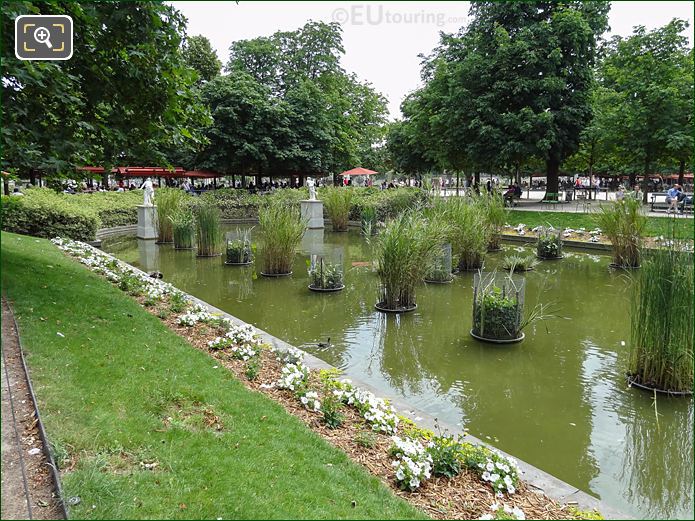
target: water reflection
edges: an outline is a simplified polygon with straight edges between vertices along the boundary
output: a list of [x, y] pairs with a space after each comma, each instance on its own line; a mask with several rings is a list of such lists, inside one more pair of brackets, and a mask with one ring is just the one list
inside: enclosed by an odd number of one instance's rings
[[[659, 425], [657, 429], [651, 397], [634, 389], [626, 390], [622, 375], [626, 368], [627, 348], [620, 343], [628, 340], [629, 278], [608, 269], [610, 257], [567, 251], [565, 260], [541, 262], [536, 271], [526, 274], [526, 309], [538, 302], [557, 302], [561, 317], [527, 328], [525, 342], [507, 347], [482, 344], [470, 338], [473, 274], [460, 274], [452, 284], [418, 286], [418, 310], [397, 317], [374, 311], [378, 281], [371, 267], [370, 247], [356, 232], [340, 233], [318, 230], [304, 237], [291, 277], [271, 280], [256, 276], [254, 267], [236, 268], [223, 265], [223, 259], [197, 259], [194, 252], [177, 252], [169, 246], [156, 246], [154, 255], [134, 240], [106, 243], [105, 248], [130, 263], [164, 272], [165, 280], [273, 334], [299, 346], [388, 394], [398, 394], [417, 407], [450, 423], [465, 423], [473, 435], [490, 438], [497, 446], [529, 462], [635, 516], [664, 517], [691, 515], [693, 506], [693, 400], [659, 399]], [[312, 253], [333, 256], [343, 263], [346, 288], [337, 294], [314, 294], [307, 289], [306, 261]], [[534, 249], [507, 245], [504, 252], [488, 256], [486, 270], [494, 269], [512, 250], [531, 255]], [[330, 336], [331, 348], [317, 347]]]

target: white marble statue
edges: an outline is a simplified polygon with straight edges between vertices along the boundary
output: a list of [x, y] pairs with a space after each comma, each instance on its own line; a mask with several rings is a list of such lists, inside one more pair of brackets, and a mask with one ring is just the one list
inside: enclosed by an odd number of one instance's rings
[[153, 184], [149, 176], [142, 185], [141, 187], [144, 191], [144, 199], [143, 206], [154, 206], [154, 189]]
[[309, 189], [309, 200], [316, 200], [316, 187], [313, 179], [314, 178], [308, 177], [306, 183], [306, 184]]

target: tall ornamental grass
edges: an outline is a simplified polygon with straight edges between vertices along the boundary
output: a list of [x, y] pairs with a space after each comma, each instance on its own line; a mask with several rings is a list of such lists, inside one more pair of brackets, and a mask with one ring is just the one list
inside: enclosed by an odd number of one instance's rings
[[272, 202], [259, 208], [259, 237], [260, 247], [263, 255], [262, 264], [262, 272], [269, 275], [287, 274], [291, 272], [296, 251], [307, 228], [307, 220], [302, 218], [300, 210], [297, 206], [290, 206], [275, 202]]
[[168, 218], [171, 219], [174, 248], [177, 249], [192, 249], [194, 238], [196, 231], [196, 226], [194, 216], [192, 212], [189, 208], [181, 208]]
[[694, 320], [693, 307], [694, 290], [693, 281], [693, 253], [684, 252], [677, 241], [670, 241], [667, 247], [652, 251], [647, 255], [641, 269], [634, 277], [633, 294], [631, 310], [631, 346], [628, 372], [637, 383], [666, 391], [683, 392], [693, 392], [693, 324]]
[[197, 206], [195, 211], [196, 229], [197, 251], [197, 256], [215, 256], [221, 254], [222, 235], [221, 231], [220, 214], [220, 209], [209, 201], [204, 201]]
[[183, 190], [172, 188], [161, 188], [156, 190], [155, 199], [155, 204], [157, 208], [157, 218], [156, 222], [157, 230], [158, 242], [163, 243], [169, 243], [173, 242], [173, 227], [172, 218], [179, 210], [187, 196]]
[[611, 242], [613, 247], [613, 262], [617, 267], [628, 268], [636, 268], [640, 266], [640, 251], [647, 220], [643, 210], [641, 201], [630, 198], [626, 198], [608, 206], [602, 206], [600, 212], [595, 218], [598, 226]]
[[411, 309], [416, 305], [415, 288], [424, 279], [437, 255], [445, 238], [443, 231], [434, 227], [426, 220], [417, 215], [415, 211], [408, 211], [398, 216], [388, 223], [384, 229], [373, 241], [377, 267], [377, 273], [380, 283], [379, 307], [394, 311], [398, 311]]
[[347, 231], [350, 211], [352, 205], [353, 195], [353, 190], [347, 187], [341, 188], [332, 187], [324, 190], [321, 195], [328, 217], [331, 219], [332, 226], [334, 231]]
[[446, 200], [446, 214], [448, 223], [449, 237], [454, 258], [458, 259], [458, 270], [475, 270], [481, 268], [490, 242], [490, 228], [487, 223], [486, 217], [477, 204], [467, 198], [461, 197], [453, 197]]
[[476, 203], [484, 217], [486, 224], [489, 229], [489, 237], [488, 250], [495, 251], [501, 249], [501, 236], [503, 227], [507, 223], [510, 213], [509, 209], [505, 208], [503, 197], [498, 194], [491, 194], [488, 196], [482, 196], [478, 197]]

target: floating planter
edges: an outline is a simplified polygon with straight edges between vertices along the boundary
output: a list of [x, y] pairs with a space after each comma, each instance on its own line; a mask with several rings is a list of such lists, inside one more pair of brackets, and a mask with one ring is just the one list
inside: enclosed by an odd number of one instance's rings
[[514, 343], [522, 341], [525, 336], [523, 332], [524, 279], [519, 277], [515, 279], [510, 275], [499, 275], [495, 273], [479, 273], [474, 278], [473, 317], [473, 328], [469, 333], [476, 339], [493, 343]]
[[180, 210], [168, 218], [171, 219], [173, 235], [174, 249], [179, 250], [188, 250], [193, 249], [193, 245], [196, 229], [194, 217], [190, 210], [186, 209], [187, 210]]
[[226, 257], [225, 264], [233, 266], [244, 266], [253, 263], [253, 250], [250, 238], [250, 229], [244, 230], [237, 228], [235, 232], [226, 238]]
[[491, 228], [488, 223], [485, 212], [481, 208], [482, 202], [470, 201], [463, 197], [447, 198], [445, 212], [453, 254], [458, 260], [458, 271], [476, 271], [482, 268], [489, 244], [491, 235]]
[[561, 231], [548, 228], [542, 227], [538, 230], [537, 251], [537, 258], [544, 260], [555, 260], [563, 258], [562, 250], [563, 244]]
[[446, 244], [441, 247], [440, 251], [435, 254], [433, 265], [425, 276], [424, 282], [436, 284], [445, 284], [453, 282], [452, 267], [452, 251], [451, 244]]
[[292, 266], [297, 249], [307, 228], [307, 220], [302, 218], [299, 207], [294, 207], [278, 202], [272, 202], [259, 208], [259, 229], [260, 245], [262, 253], [262, 264], [261, 275], [268, 277], [279, 277], [291, 275], [292, 271]]
[[694, 295], [693, 272], [693, 254], [683, 250], [678, 241], [672, 241], [668, 247], [655, 250], [646, 257], [641, 270], [634, 275], [633, 293], [630, 316], [631, 320], [631, 333], [628, 383], [639, 388], [678, 396], [691, 395], [693, 390], [693, 340], [694, 326], [693, 299]]
[[518, 255], [511, 255], [504, 257], [502, 262], [502, 266], [505, 271], [517, 273], [531, 271], [535, 269], [539, 262], [534, 255], [528, 255], [524, 256]]
[[156, 193], [157, 218], [156, 222], [157, 234], [157, 244], [168, 244], [174, 242], [172, 217], [181, 211], [186, 195], [182, 190], [171, 188], [159, 188]]
[[196, 226], [197, 256], [202, 257], [213, 257], [221, 255], [221, 245], [222, 239], [219, 208], [211, 202], [206, 201], [197, 205], [195, 210]]
[[327, 216], [331, 220], [333, 231], [338, 232], [344, 232], [348, 231], [349, 215], [353, 197], [353, 190], [348, 187], [332, 187], [322, 190], [321, 197], [323, 201]]
[[400, 313], [416, 310], [415, 288], [424, 279], [432, 264], [432, 260], [441, 250], [441, 245], [444, 241], [445, 233], [440, 227], [434, 226], [411, 210], [403, 213], [389, 222], [385, 228], [374, 240], [377, 269], [377, 274], [380, 280], [378, 300], [375, 306], [378, 311]]
[[310, 283], [308, 287], [311, 291], [320, 292], [334, 292], [341, 291], [345, 286], [343, 280], [342, 263], [336, 262], [335, 263], [326, 261], [323, 256], [316, 255], [312, 255], [310, 261], [308, 261], [309, 267], [308, 273], [310, 279]]
[[602, 206], [596, 220], [604, 235], [608, 237], [613, 247], [613, 261], [610, 267], [626, 269], [640, 267], [642, 238], [646, 225], [646, 219], [641, 202], [629, 197], [608, 206]]

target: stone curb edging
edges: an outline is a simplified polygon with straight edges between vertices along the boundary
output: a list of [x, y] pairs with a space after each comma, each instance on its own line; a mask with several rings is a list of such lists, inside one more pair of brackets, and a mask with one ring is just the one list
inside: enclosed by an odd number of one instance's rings
[[[376, 395], [389, 400], [400, 414], [409, 411], [410, 416], [419, 417], [418, 426], [433, 430], [437, 427], [454, 435], [460, 435], [466, 441], [495, 449], [505, 455], [516, 459], [522, 478], [530, 488], [543, 493], [552, 499], [564, 504], [570, 503], [582, 510], [598, 510], [605, 519], [633, 519], [622, 512], [608, 505], [596, 498], [532, 465], [510, 455], [471, 435], [466, 433], [458, 426], [450, 423], [439, 421], [431, 415], [410, 405], [401, 398], [387, 395], [382, 391], [369, 384], [351, 376], [350, 379], [355, 386], [369, 391]], [[337, 369], [324, 361], [250, 324], [257, 332], [263, 341], [276, 349], [285, 350], [296, 349], [304, 353], [304, 362], [307, 367], [317, 370], [324, 369], [328, 370]], [[210, 313], [229, 319], [233, 325], [240, 326], [248, 324], [244, 321], [202, 300], [178, 289], [193, 302], [205, 307]], [[129, 265], [134, 270], [146, 275], [143, 271]]]

